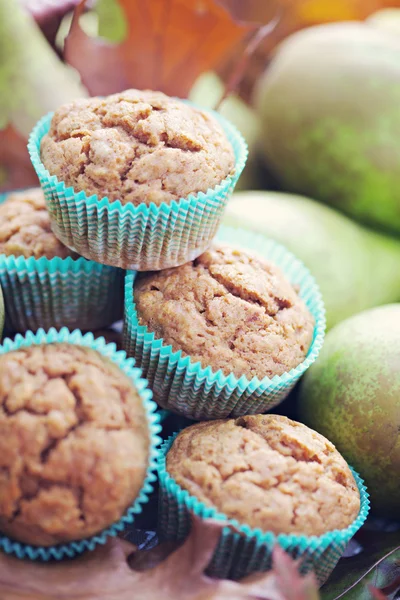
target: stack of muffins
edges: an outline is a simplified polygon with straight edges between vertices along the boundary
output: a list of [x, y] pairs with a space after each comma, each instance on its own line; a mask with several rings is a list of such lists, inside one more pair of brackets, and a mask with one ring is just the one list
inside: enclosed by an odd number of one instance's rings
[[[285, 397], [318, 354], [323, 342], [325, 323], [322, 299], [312, 277], [297, 259], [273, 241], [240, 229], [219, 228], [225, 205], [245, 164], [247, 149], [238, 131], [218, 115], [156, 92], [131, 90], [108, 97], [76, 101], [41, 119], [30, 136], [29, 151], [42, 188], [9, 195], [0, 207], [0, 277], [4, 292], [8, 328], [24, 333], [0, 347], [0, 547], [23, 558], [60, 559], [90, 549], [131, 522], [148, 498], [156, 467], [160, 484], [159, 534], [163, 538], [180, 539], [187, 535], [191, 514], [224, 521], [220, 542], [208, 570], [213, 576], [238, 578], [269, 567], [273, 545], [278, 543], [302, 561], [302, 570], [313, 569], [322, 583], [369, 511], [363, 482], [327, 440], [303, 425], [276, 415], [262, 415]], [[159, 407], [198, 422], [166, 440], [158, 451], [158, 415], [152, 394]], [[125, 353], [93, 336], [64, 328], [95, 329], [109, 325], [123, 315]]]

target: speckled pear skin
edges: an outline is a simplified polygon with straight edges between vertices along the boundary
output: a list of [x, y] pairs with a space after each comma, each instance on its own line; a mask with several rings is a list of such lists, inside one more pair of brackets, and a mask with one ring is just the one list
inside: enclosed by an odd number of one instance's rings
[[284, 189], [309, 196], [339, 208], [359, 221], [396, 232], [400, 232], [400, 108], [400, 37], [370, 25], [359, 23], [336, 23], [313, 27], [290, 36], [280, 47], [275, 58], [261, 79], [256, 91], [255, 104], [263, 125], [263, 134], [260, 140], [266, 161]]
[[342, 322], [329, 332], [319, 358], [306, 374], [301, 384], [299, 396], [299, 411], [300, 419], [330, 440], [365, 480], [371, 499], [371, 510], [386, 517], [400, 517], [400, 304], [393, 304], [363, 312]]

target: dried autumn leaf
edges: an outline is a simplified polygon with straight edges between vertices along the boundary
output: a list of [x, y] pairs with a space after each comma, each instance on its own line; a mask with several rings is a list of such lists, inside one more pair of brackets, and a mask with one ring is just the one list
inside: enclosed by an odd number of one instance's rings
[[[312, 576], [300, 577], [294, 562], [284, 555], [283, 551], [274, 554], [274, 564], [278, 563], [278, 570], [249, 577], [240, 582], [211, 579], [203, 573], [212, 556], [220, 535], [221, 523], [194, 520], [191, 533], [183, 545], [165, 557], [165, 546], [131, 557], [135, 547], [124, 541], [116, 539], [110, 541], [104, 546], [75, 560], [49, 564], [26, 562], [4, 555], [0, 555], [0, 599], [7, 600], [100, 600], [189, 600], [312, 600], [319, 597]], [[284, 587], [288, 582], [292, 587], [289, 597], [285, 595]], [[131, 570], [129, 563], [137, 569]], [[284, 575], [281, 569], [288, 569]], [[167, 551], [172, 550], [169, 544]]]
[[312, 575], [301, 577], [299, 574], [296, 563], [278, 546], [274, 548], [273, 556], [274, 566], [274, 574], [280, 590], [285, 600], [318, 600], [319, 596], [316, 585], [316, 581]]
[[[251, 10], [241, 11], [237, 22], [227, 8], [232, 0], [153, 0], [147, 3], [140, 0], [118, 0], [124, 12], [128, 27], [128, 36], [121, 44], [110, 44], [104, 40], [91, 38], [84, 32], [79, 24], [79, 18], [87, 2], [82, 0], [75, 12], [70, 32], [65, 43], [65, 59], [80, 72], [82, 79], [92, 95], [105, 95], [133, 87], [141, 89], [156, 89], [171, 95], [186, 97], [192, 85], [200, 73], [214, 68], [255, 26], [261, 20], [265, 23], [275, 17], [277, 1], [266, 3], [262, 0], [251, 0]], [[256, 11], [254, 7], [263, 5], [265, 9]]]
[[251, 23], [258, 26], [263, 25], [272, 20], [278, 15], [284, 14], [297, 0], [270, 0], [267, 2], [260, 0], [246, 0], [244, 3], [243, 0], [216, 0], [216, 2], [226, 7], [236, 22], [248, 24]]

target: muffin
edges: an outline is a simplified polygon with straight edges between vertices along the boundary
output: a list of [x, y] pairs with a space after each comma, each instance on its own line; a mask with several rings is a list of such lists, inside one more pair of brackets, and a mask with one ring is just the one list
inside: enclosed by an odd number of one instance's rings
[[78, 100], [63, 106], [40, 122], [32, 133], [29, 147], [32, 160], [46, 194], [54, 230], [58, 238], [85, 257], [113, 266], [143, 270], [159, 269], [179, 265], [198, 256], [209, 244], [219, 223], [227, 200], [245, 164], [248, 151], [240, 134], [220, 116], [158, 92], [129, 90], [107, 97]]
[[149, 461], [150, 438], [145, 409], [139, 392], [129, 377], [112, 361], [93, 349], [68, 343], [55, 343], [20, 348], [0, 356], [0, 531], [14, 540], [37, 546], [49, 546], [90, 537], [117, 522], [137, 497], [143, 485]]
[[73, 188], [75, 192], [83, 191], [89, 196], [95, 193], [99, 198], [106, 197], [111, 201], [120, 200], [122, 204], [131, 203], [135, 205], [168, 203], [213, 188], [229, 175], [233, 174], [235, 162], [233, 148], [219, 123], [212, 115], [159, 92], [129, 90], [107, 97], [77, 100], [61, 107], [55, 111], [48, 134], [41, 140], [41, 159], [49, 173]]
[[322, 298], [315, 281], [306, 268], [285, 248], [260, 234], [236, 228], [221, 227], [211, 247], [197, 259], [180, 267], [158, 273], [142, 274], [128, 272], [125, 279], [124, 326], [123, 346], [129, 356], [133, 356], [152, 389], [156, 401], [165, 409], [194, 420], [218, 419], [266, 412], [283, 400], [301, 376], [317, 357], [323, 342], [325, 329], [325, 313]]
[[177, 437], [167, 455], [166, 463], [167, 471], [177, 484], [206, 505], [243, 524], [276, 534], [303, 534], [309, 536], [319, 536], [329, 531], [346, 528], [354, 521], [360, 511], [360, 495], [354, 478], [345, 460], [328, 440], [316, 432], [301, 424], [282, 416], [268, 414], [241, 417], [235, 420], [207, 422], [197, 424], [184, 429]]
[[160, 488], [159, 535], [165, 540], [183, 540], [189, 532], [193, 515], [200, 519], [214, 519], [227, 524], [221, 530], [220, 539], [206, 571], [212, 577], [240, 579], [250, 574], [270, 570], [273, 547], [277, 544], [300, 563], [302, 572], [314, 571], [320, 586], [327, 579], [352, 537], [365, 521], [369, 510], [368, 495], [361, 479], [348, 465], [332, 444], [324, 437], [303, 425], [285, 417], [270, 414], [247, 416], [234, 419], [194, 424], [168, 439], [163, 445], [158, 465]]
[[59, 241], [51, 230], [50, 219], [45, 203], [43, 191], [39, 188], [33, 188], [20, 192], [10, 193], [4, 202], [0, 204], [0, 254], [38, 258], [44, 257], [51, 259], [57, 256], [61, 258], [71, 257], [78, 258], [76, 254]]
[[139, 275], [135, 284], [134, 293], [139, 325], [144, 326], [166, 345], [171, 345], [174, 351], [180, 350], [184, 356], [190, 356], [192, 362], [200, 362], [203, 368], [211, 367], [214, 371], [222, 370], [225, 375], [232, 373], [238, 378], [244, 375], [249, 379], [256, 377], [260, 379], [281, 375], [299, 365], [307, 355], [313, 337], [314, 319], [290, 283], [274, 264], [245, 250], [225, 244], [214, 244], [210, 249], [193, 261], [177, 268]]
[[107, 326], [121, 318], [123, 307], [123, 274], [120, 270], [95, 263], [80, 257], [61, 242], [52, 231], [49, 214], [46, 207], [43, 191], [38, 187], [11, 193], [0, 198], [0, 280], [4, 293], [6, 308], [6, 328], [10, 333], [45, 328], [67, 326], [71, 328], [94, 329]]

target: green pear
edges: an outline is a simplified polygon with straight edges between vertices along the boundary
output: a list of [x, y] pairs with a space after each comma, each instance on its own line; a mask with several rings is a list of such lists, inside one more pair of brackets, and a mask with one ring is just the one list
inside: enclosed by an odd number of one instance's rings
[[326, 307], [328, 328], [350, 316], [371, 307], [400, 300], [400, 241], [371, 231], [330, 208], [307, 198], [278, 192], [236, 192], [228, 203], [224, 219], [225, 224], [244, 227], [265, 234], [283, 244], [304, 262], [316, 279], [320, 287]]
[[352, 317], [338, 325], [328, 333], [318, 359], [306, 373], [301, 383], [299, 393], [299, 415], [304, 422], [328, 438], [365, 480], [371, 497], [371, 509], [386, 517], [400, 517], [400, 303], [373, 309]]
[[335, 206], [360, 221], [400, 234], [400, 36], [388, 34], [387, 29], [369, 24], [355, 22], [327, 24], [310, 28], [294, 34], [282, 43], [270, 65], [260, 80], [255, 93], [255, 105], [262, 122], [262, 149], [268, 164], [284, 189], [309, 196]]
[[[221, 115], [233, 123], [242, 134], [247, 143], [249, 151], [249, 156], [244, 170], [236, 186], [236, 189], [261, 189], [267, 185], [265, 171], [260, 160], [257, 144], [261, 128], [259, 119], [255, 111], [238, 96], [236, 94], [232, 94], [223, 101], [218, 109]], [[224, 84], [215, 72], [205, 72], [198, 78], [193, 86], [189, 95], [189, 99], [197, 104], [206, 108], [214, 109], [218, 104], [224, 93]]]

